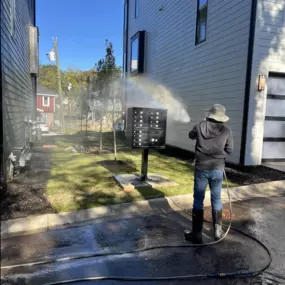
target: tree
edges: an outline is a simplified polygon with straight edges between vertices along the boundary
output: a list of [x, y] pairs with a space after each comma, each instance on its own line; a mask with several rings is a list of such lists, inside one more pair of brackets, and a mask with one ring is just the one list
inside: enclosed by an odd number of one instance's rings
[[116, 142], [115, 117], [114, 115], [115, 105], [114, 103], [115, 99], [113, 95], [115, 93], [112, 87], [115, 80], [119, 79], [121, 75], [121, 70], [116, 66], [113, 46], [112, 43], [106, 40], [105, 45], [106, 46], [105, 53], [105, 57], [99, 60], [95, 66], [96, 76], [93, 85], [93, 93], [97, 95], [93, 96], [100, 102], [101, 110], [100, 127], [100, 131], [99, 150], [102, 151], [103, 147], [102, 129], [103, 125], [103, 119], [105, 112], [109, 106], [111, 101], [113, 106], [112, 111], [112, 119], [114, 138], [114, 146], [115, 160], [116, 158]]
[[[72, 108], [80, 99], [84, 93], [82, 89], [85, 89], [87, 85], [87, 77], [93, 77], [96, 71], [93, 69], [87, 71], [83, 71], [79, 69], [68, 68], [66, 71], [61, 71], [61, 81], [62, 89], [64, 97], [68, 99], [68, 104], [67, 111], [69, 115]], [[55, 65], [40, 65], [40, 71], [38, 79], [39, 84], [48, 88], [55, 91], [57, 90], [57, 69]]]
[[103, 151], [103, 145], [102, 130], [105, 105], [106, 99], [105, 92], [106, 90], [104, 85], [105, 75], [105, 64], [104, 59], [100, 59], [95, 66], [96, 66], [96, 70], [97, 74], [96, 78], [94, 82], [93, 91], [94, 91], [94, 95], [99, 102], [101, 111], [100, 118], [100, 130], [99, 147], [99, 151]]
[[57, 69], [55, 65], [41, 65], [39, 74], [38, 81], [39, 84], [52, 90], [57, 90]]

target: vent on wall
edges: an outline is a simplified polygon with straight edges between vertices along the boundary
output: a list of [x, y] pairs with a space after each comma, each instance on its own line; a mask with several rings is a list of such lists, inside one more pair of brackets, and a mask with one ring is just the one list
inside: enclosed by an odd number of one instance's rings
[[29, 26], [29, 35], [30, 53], [30, 73], [36, 76], [39, 72], [39, 36], [38, 27], [33, 26]]

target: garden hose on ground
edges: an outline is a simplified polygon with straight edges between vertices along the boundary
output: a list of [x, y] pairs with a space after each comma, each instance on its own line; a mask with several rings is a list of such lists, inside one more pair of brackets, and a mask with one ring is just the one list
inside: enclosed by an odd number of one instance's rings
[[[224, 229], [226, 227], [227, 229], [224, 235], [220, 240], [212, 242], [201, 244], [193, 244], [171, 245], [167, 245], [155, 246], [142, 249], [138, 249], [129, 251], [109, 253], [102, 253], [88, 254], [80, 256], [56, 259], [48, 261], [43, 261], [32, 263], [21, 264], [1, 267], [1, 269], [9, 269], [17, 267], [23, 267], [41, 265], [60, 262], [69, 261], [80, 259], [119, 255], [131, 254], [153, 250], [159, 249], [172, 248], [179, 248], [209, 246], [214, 245], [222, 241], [227, 235], [231, 229], [253, 240], [259, 244], [265, 251], [268, 255], [268, 261], [266, 265], [261, 268], [257, 270], [252, 271], [244, 270], [233, 272], [221, 273], [198, 274], [194, 275], [190, 274], [188, 275], [164, 277], [137, 277], [115, 276], [103, 276], [83, 278], [47, 283], [44, 285], [52, 285], [67, 284], [90, 281], [96, 281], [113, 280], [129, 282], [133, 281], [138, 281], [142, 282], [180, 280], [187, 280], [201, 278], [239, 278], [254, 277], [265, 271], [270, 265], [272, 261], [272, 257], [270, 252], [266, 245], [253, 236], [238, 229], [232, 226], [232, 206], [230, 194], [226, 173], [224, 172], [226, 183], [227, 191], [229, 202], [230, 220], [229, 225], [223, 225]], [[171, 199], [175, 205], [186, 212], [187, 214], [191, 215], [187, 210], [182, 208], [176, 203]], [[283, 278], [281, 275], [279, 278]]]

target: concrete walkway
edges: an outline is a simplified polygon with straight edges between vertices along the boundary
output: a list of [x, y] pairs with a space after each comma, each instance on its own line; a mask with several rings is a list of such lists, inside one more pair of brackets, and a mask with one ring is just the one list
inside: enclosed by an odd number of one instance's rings
[[[85, 210], [64, 213], [52, 214], [47, 214], [18, 219], [10, 220], [1, 222], [1, 238], [41, 232], [46, 232], [56, 228], [71, 225], [79, 225], [90, 222], [95, 219], [126, 215], [155, 214], [177, 211], [181, 210], [177, 205], [188, 209], [192, 207], [193, 199], [192, 193], [187, 195], [184, 195], [154, 199], [150, 200], [116, 205], [112, 206], [98, 207]], [[252, 185], [236, 187], [230, 189], [231, 197], [232, 201], [247, 200], [253, 198], [263, 197], [280, 196], [285, 194], [285, 180], [277, 181]], [[207, 191], [205, 201], [205, 206], [210, 206], [210, 193]], [[222, 199], [224, 203], [228, 202], [227, 190], [222, 192]]]

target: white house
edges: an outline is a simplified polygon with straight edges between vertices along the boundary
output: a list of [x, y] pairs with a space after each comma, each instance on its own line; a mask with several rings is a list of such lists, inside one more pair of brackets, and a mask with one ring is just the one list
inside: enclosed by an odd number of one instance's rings
[[[233, 131], [235, 146], [234, 154], [228, 160], [233, 163], [243, 165], [258, 165], [267, 160], [285, 160], [285, 0], [139, 0], [126, 0], [124, 10], [124, 57], [123, 68], [128, 81], [143, 82], [139, 87], [148, 88], [148, 80], [159, 87], [162, 97], [171, 95], [181, 108], [181, 112], [186, 111], [190, 118], [196, 121], [203, 119], [206, 111], [212, 104], [217, 103], [225, 105], [231, 119], [229, 123]], [[193, 122], [178, 121], [171, 116], [168, 121], [167, 144], [192, 151], [195, 144], [188, 139], [189, 128], [193, 127]], [[135, 92], [126, 90], [126, 107], [135, 104]], [[150, 87], [148, 93], [152, 92]]]

